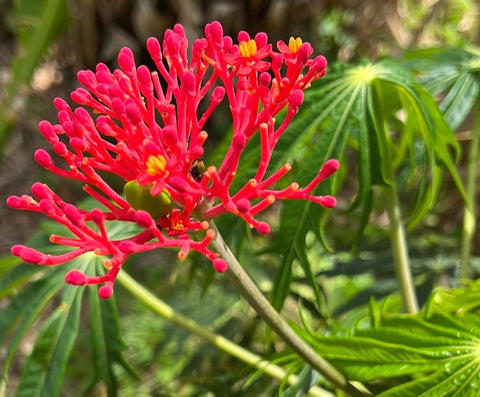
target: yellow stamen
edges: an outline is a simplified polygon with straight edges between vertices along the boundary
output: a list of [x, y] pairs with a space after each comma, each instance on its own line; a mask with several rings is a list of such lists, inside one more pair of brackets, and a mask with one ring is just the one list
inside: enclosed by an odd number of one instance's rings
[[297, 37], [296, 39], [292, 37], [290, 37], [288, 47], [292, 54], [293, 54], [297, 53], [299, 49], [302, 44], [302, 42], [301, 38]]
[[249, 58], [254, 57], [257, 52], [257, 48], [256, 43], [253, 39], [248, 41], [243, 41], [239, 43], [239, 48], [241, 56], [245, 58]]
[[147, 160], [146, 163], [146, 171], [148, 175], [153, 177], [158, 176], [160, 176], [165, 177], [167, 173], [165, 171], [167, 163], [165, 158], [161, 155], [153, 156], [155, 155], [150, 155]]

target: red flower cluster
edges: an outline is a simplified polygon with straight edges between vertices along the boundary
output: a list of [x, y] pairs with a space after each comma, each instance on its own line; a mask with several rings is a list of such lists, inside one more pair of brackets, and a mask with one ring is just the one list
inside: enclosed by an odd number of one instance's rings
[[[96, 71], [79, 71], [78, 78], [84, 87], [72, 92], [71, 99], [80, 106], [73, 110], [63, 99], [55, 98], [59, 124], [42, 121], [39, 125], [40, 132], [52, 146], [54, 152], [66, 162], [68, 167], [58, 167], [46, 150], [40, 149], [34, 154], [38, 164], [55, 174], [82, 182], [86, 193], [102, 204], [102, 209], [82, 210], [64, 201], [45, 184], [35, 183], [32, 188], [33, 196], [8, 197], [8, 205], [17, 209], [41, 212], [67, 228], [72, 236], [51, 235], [50, 242], [74, 247], [69, 253], [56, 256], [45, 254], [21, 245], [13, 246], [12, 252], [27, 262], [42, 265], [58, 265], [88, 252], [107, 257], [105, 263], [106, 275], [91, 277], [77, 271], [70, 271], [65, 280], [74, 285], [105, 284], [98, 290], [102, 299], [111, 296], [115, 278], [127, 257], [133, 253], [167, 247], [179, 248], [178, 258], [185, 258], [190, 250], [197, 250], [211, 260], [215, 269], [221, 273], [227, 269], [227, 263], [207, 247], [215, 235], [208, 221], [226, 212], [236, 214], [261, 233], [269, 233], [269, 224], [256, 219], [256, 215], [278, 199], [306, 199], [330, 208], [336, 204], [333, 197], [312, 195], [313, 188], [339, 168], [336, 160], [328, 161], [309, 185], [301, 189], [295, 182], [281, 191], [271, 187], [291, 169], [288, 163], [266, 178], [266, 173], [273, 150], [303, 101], [303, 91], [313, 80], [325, 75], [326, 59], [321, 56], [311, 59], [313, 50], [310, 44], [291, 38], [289, 44], [279, 41], [276, 52], [267, 41], [267, 34], [260, 33], [252, 40], [245, 31], [238, 35], [238, 45], [233, 44], [232, 37], [224, 36], [221, 23], [213, 22], [205, 27], [205, 37], [193, 42], [190, 61], [187, 56], [188, 42], [181, 24], [166, 32], [162, 45], [154, 37], [147, 40], [147, 48], [157, 68], [153, 73], [144, 65], [136, 67], [131, 49], [123, 48], [118, 57], [119, 69], [112, 71], [104, 64], [97, 65]], [[227, 154], [219, 166], [206, 168], [201, 160], [208, 134], [204, 129], [205, 123], [226, 96], [232, 116], [233, 136]], [[236, 193], [230, 189], [246, 144], [258, 131], [260, 135], [261, 155], [256, 175]], [[141, 227], [141, 232], [123, 240], [109, 238], [106, 225], [110, 221], [132, 222]], [[125, 181], [124, 194], [113, 189], [103, 177], [107, 173], [113, 174]], [[286, 107], [286, 113], [279, 125], [275, 124], [275, 116]], [[192, 239], [192, 233], [202, 231], [203, 237], [200, 241]]]

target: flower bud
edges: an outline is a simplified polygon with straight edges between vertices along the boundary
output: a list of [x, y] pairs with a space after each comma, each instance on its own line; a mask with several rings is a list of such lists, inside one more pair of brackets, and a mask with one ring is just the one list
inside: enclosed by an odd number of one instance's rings
[[213, 266], [215, 270], [219, 273], [223, 273], [228, 269], [228, 265], [226, 261], [225, 260], [220, 258], [217, 258], [213, 260]]
[[113, 286], [111, 282], [109, 282], [98, 289], [98, 294], [101, 299], [106, 299], [110, 298], [113, 294]]
[[38, 164], [47, 170], [53, 166], [53, 162], [50, 156], [46, 150], [42, 149], [39, 149], [35, 151], [34, 156], [35, 159]]
[[88, 280], [88, 278], [84, 273], [77, 270], [70, 270], [65, 276], [65, 280], [68, 284], [80, 286], [87, 284]]

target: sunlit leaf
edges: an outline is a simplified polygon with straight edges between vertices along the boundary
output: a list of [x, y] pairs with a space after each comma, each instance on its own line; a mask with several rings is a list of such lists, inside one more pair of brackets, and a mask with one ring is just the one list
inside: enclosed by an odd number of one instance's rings
[[480, 319], [473, 315], [454, 316], [436, 313], [427, 318], [422, 315], [409, 315], [381, 316], [374, 327], [356, 330], [353, 335], [324, 337], [320, 336], [310, 336], [310, 341], [316, 350], [349, 378], [365, 382], [374, 381], [378, 383], [379, 379], [396, 378], [410, 376], [410, 380], [375, 395], [383, 397], [387, 396], [418, 397], [447, 395], [452, 396], [477, 396], [480, 379], [480, 363], [478, 359], [480, 346]]
[[432, 48], [410, 52], [402, 62], [418, 74], [428, 91], [441, 98], [440, 108], [452, 129], [457, 129], [466, 118], [472, 109], [479, 93], [480, 83], [478, 72], [480, 63], [480, 57], [478, 51], [465, 48], [446, 49], [442, 48]]

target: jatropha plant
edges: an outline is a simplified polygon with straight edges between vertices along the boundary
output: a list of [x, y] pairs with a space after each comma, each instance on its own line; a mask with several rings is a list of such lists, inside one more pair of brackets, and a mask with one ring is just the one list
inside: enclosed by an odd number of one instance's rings
[[[67, 167], [58, 165], [45, 149], [35, 151], [35, 159], [40, 166], [59, 176], [79, 181], [84, 184], [83, 190], [101, 205], [90, 210], [84, 210], [64, 201], [47, 184], [35, 183], [32, 187], [32, 195], [12, 196], [6, 201], [11, 208], [43, 213], [69, 230], [67, 235], [50, 235], [50, 242], [74, 248], [66, 254], [50, 255], [22, 245], [15, 245], [11, 252], [26, 262], [41, 265], [59, 265], [88, 252], [104, 257], [105, 275], [89, 276], [75, 269], [64, 276], [67, 283], [75, 285], [103, 284], [99, 289], [100, 298], [108, 298], [112, 295], [114, 282], [124, 262], [131, 254], [162, 248], [178, 248], [178, 258], [184, 259], [190, 250], [199, 251], [211, 261], [216, 271], [225, 272], [228, 263], [209, 247], [215, 234], [210, 221], [225, 213], [235, 214], [260, 233], [269, 233], [270, 225], [258, 219], [257, 215], [278, 200], [293, 199], [308, 200], [329, 208], [335, 205], [334, 197], [314, 195], [313, 191], [320, 183], [338, 169], [337, 160], [328, 160], [312, 181], [305, 188], [293, 183], [279, 191], [274, 185], [292, 168], [288, 163], [272, 173], [268, 168], [275, 146], [299, 109], [304, 97], [303, 92], [312, 82], [325, 74], [327, 62], [323, 56], [312, 57], [313, 47], [299, 38], [278, 42], [274, 50], [265, 33], [258, 33], [253, 40], [245, 31], [238, 34], [238, 44], [223, 34], [221, 23], [213, 22], [205, 27], [205, 37], [195, 40], [190, 50], [183, 27], [179, 24], [165, 33], [162, 45], [155, 37], [147, 40], [147, 49], [157, 68], [153, 72], [143, 65], [137, 67], [131, 50], [123, 47], [118, 56], [119, 69], [112, 71], [103, 63], [98, 64], [95, 71], [80, 71], [77, 78], [84, 87], [71, 92], [71, 100], [80, 106], [73, 108], [60, 98], [53, 100], [58, 112], [58, 125], [43, 120], [39, 125], [40, 132], [51, 145], [54, 153], [65, 161]], [[207, 138], [206, 123], [221, 102], [226, 100], [232, 117], [233, 133], [230, 146], [219, 165], [205, 165], [202, 159]], [[260, 134], [260, 157], [255, 175], [236, 192], [231, 189], [246, 145], [256, 133]], [[141, 232], [118, 241], [109, 237], [106, 226], [109, 221], [129, 222], [140, 226]], [[123, 193], [112, 188], [104, 177], [111, 173], [124, 181]], [[283, 109], [282, 117], [276, 122], [275, 116]]]

